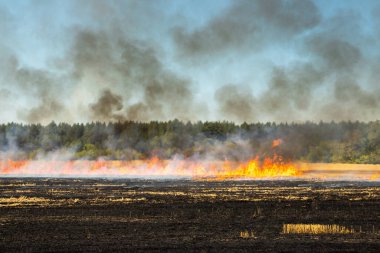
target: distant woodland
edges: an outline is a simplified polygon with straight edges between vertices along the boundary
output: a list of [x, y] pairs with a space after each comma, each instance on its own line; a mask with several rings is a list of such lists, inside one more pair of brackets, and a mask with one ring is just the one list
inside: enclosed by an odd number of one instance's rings
[[[58, 156], [63, 151], [70, 154], [69, 159], [116, 159], [121, 160], [144, 159], [156, 156], [162, 159], [215, 159], [246, 160], [257, 156], [262, 157], [269, 156], [275, 153], [282, 155], [285, 159], [312, 162], [378, 163], [380, 163], [380, 121], [364, 123], [360, 122], [300, 123], [270, 123], [236, 124], [232, 122], [182, 122], [178, 120], [159, 122], [154, 121], [147, 123], [129, 121], [112, 123], [104, 123], [98, 122], [83, 124], [51, 123], [45, 126], [38, 124], [27, 125], [15, 123], [0, 124], [0, 153], [2, 159], [43, 159], [54, 154]], [[272, 140], [281, 139], [281, 144], [277, 147], [272, 147]]]

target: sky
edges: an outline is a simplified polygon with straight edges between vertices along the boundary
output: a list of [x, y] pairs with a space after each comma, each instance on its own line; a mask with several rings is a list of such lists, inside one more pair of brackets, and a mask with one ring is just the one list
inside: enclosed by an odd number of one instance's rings
[[346, 120], [372, 121], [380, 118], [380, 2], [367, 0], [192, 0], [119, 0], [0, 0], [0, 123], [14, 122], [47, 124], [52, 121], [73, 123], [77, 122], [137, 120], [142, 121], [179, 119], [184, 121], [213, 120], [241, 122], [290, 122]]

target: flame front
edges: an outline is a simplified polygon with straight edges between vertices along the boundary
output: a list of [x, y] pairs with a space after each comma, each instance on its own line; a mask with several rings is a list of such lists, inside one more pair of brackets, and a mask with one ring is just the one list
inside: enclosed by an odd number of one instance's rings
[[116, 161], [90, 161], [86, 160], [64, 161], [18, 161], [6, 160], [0, 161], [0, 176], [29, 177], [27, 176], [56, 177], [110, 177], [133, 178], [182, 178], [216, 180], [245, 179], [280, 179], [289, 178], [327, 180], [380, 180], [380, 165], [360, 164], [337, 164], [315, 163], [295, 163], [286, 161], [280, 156], [275, 154], [273, 157], [261, 159], [257, 157], [251, 160], [245, 162], [225, 161], [204, 161], [182, 160], [162, 160], [155, 157], [148, 160]]
[[230, 179], [245, 178], [249, 179], [262, 178], [269, 178], [288, 177], [301, 176], [302, 172], [295, 164], [288, 162], [284, 162], [281, 156], [275, 154], [273, 158], [266, 158], [261, 163], [258, 157], [245, 163], [240, 163], [236, 164], [230, 162], [226, 162], [223, 167], [223, 170], [219, 171], [215, 174], [216, 179], [222, 179], [220, 180]]
[[0, 165], [0, 175], [17, 176], [86, 176], [90, 177], [94, 176], [129, 177], [178, 177], [198, 179], [212, 179], [216, 180], [237, 179], [279, 178], [286, 177], [298, 176], [302, 174], [301, 170], [295, 165], [284, 161], [280, 156], [274, 155], [274, 158], [266, 158], [261, 161], [258, 157], [246, 162], [220, 161], [202, 161], [180, 160], [162, 160], [155, 157], [148, 160], [118, 161], [87, 161], [83, 160], [71, 161], [2, 161]]

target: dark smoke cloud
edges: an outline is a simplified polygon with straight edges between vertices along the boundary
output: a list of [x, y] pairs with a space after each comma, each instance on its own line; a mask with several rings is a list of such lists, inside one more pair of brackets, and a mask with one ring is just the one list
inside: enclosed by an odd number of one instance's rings
[[316, 69], [310, 64], [301, 64], [301, 63], [291, 68], [274, 68], [272, 76], [267, 90], [260, 98], [260, 102], [261, 110], [265, 113], [274, 115], [275, 118], [281, 121], [286, 121], [296, 113], [300, 114], [300, 111], [307, 110], [309, 109], [313, 96], [313, 92], [322, 82], [324, 77], [323, 73]]
[[347, 79], [342, 79], [338, 80], [335, 84], [334, 90], [334, 94], [336, 99], [341, 102], [353, 102], [357, 104], [359, 106], [369, 107], [369, 108], [378, 106], [378, 101], [376, 98], [376, 94], [371, 93], [364, 90], [363, 90], [359, 84], [357, 84], [355, 80], [349, 79], [345, 78]]
[[[8, 55], [4, 60], [3, 64], [7, 67], [1, 70], [6, 74], [3, 82], [11, 83], [15, 86], [10, 86], [12, 91], [6, 89], [7, 96], [11, 97], [17, 109], [18, 103], [13, 99], [20, 97], [30, 96], [31, 98], [29, 106], [17, 110], [17, 115], [23, 120], [32, 123], [44, 122], [46, 118], [50, 119], [61, 113], [65, 110], [63, 105], [57, 98], [59, 88], [58, 85], [58, 77], [48, 71], [26, 67], [21, 66], [17, 58], [13, 55]], [[61, 92], [62, 96], [65, 93]]]
[[328, 34], [320, 34], [312, 39], [309, 44], [310, 50], [321, 62], [326, 68], [333, 72], [343, 71], [344, 72], [348, 72], [353, 71], [355, 66], [360, 62], [362, 56], [359, 48], [356, 47], [349, 42], [333, 37]]
[[264, 93], [257, 97], [250, 91], [239, 86], [226, 85], [219, 89], [215, 93], [215, 98], [221, 113], [227, 118], [232, 119], [238, 122], [248, 121], [262, 118], [263, 115], [269, 115], [276, 120], [285, 122], [297, 115], [301, 115], [303, 111], [307, 111], [312, 105], [313, 95], [316, 89], [321, 86], [325, 77], [325, 73], [316, 69], [310, 64], [304, 63], [287, 68], [281, 68], [277, 67], [273, 69], [272, 75], [267, 89]]
[[19, 116], [28, 122], [33, 123], [38, 123], [43, 122], [47, 119], [52, 119], [56, 115], [61, 113], [64, 109], [63, 105], [60, 102], [53, 98], [48, 94], [40, 94], [39, 103], [38, 105], [30, 109], [27, 109], [23, 112], [19, 112]]
[[219, 105], [219, 109], [227, 118], [238, 122], [242, 122], [248, 119], [254, 120], [256, 116], [256, 101], [252, 94], [250, 90], [245, 88], [238, 85], [225, 85], [217, 90], [215, 94], [215, 98]]
[[67, 62], [73, 62], [74, 76], [78, 82], [86, 83], [95, 78], [91, 86], [95, 85], [99, 88], [107, 89], [95, 103], [90, 105], [93, 118], [99, 120], [119, 120], [124, 119], [144, 121], [176, 118], [185, 119], [191, 119], [188, 115], [188, 108], [193, 106], [193, 100], [190, 82], [165, 69], [162, 63], [157, 57], [156, 52], [150, 47], [116, 35], [103, 32], [78, 31], [73, 48]]
[[283, 43], [297, 35], [313, 28], [319, 23], [320, 19], [319, 11], [312, 1], [306, 0], [302, 1], [292, 0], [288, 1], [276, 0], [261, 0], [255, 1], [244, 0], [240, 1], [233, 1], [232, 6], [212, 20], [206, 25], [193, 31], [188, 31], [182, 27], [178, 27], [173, 30], [173, 36], [179, 50], [181, 57], [185, 56], [194, 59], [218, 55], [220, 53], [225, 53], [231, 50], [235, 51], [239, 49], [247, 50], [251, 51], [266, 46], [268, 42], [270, 45]]
[[[177, 24], [174, 18], [165, 18], [159, 11], [168, 3], [159, 1], [152, 4], [142, 1], [76, 1], [73, 5], [73, 25], [62, 30], [59, 37], [66, 46], [62, 54], [48, 61], [45, 68], [32, 67], [25, 64], [17, 53], [10, 50], [10, 41], [17, 47], [17, 41], [10, 36], [0, 41], [0, 79], [7, 87], [0, 87], [1, 106], [10, 107], [12, 100], [19, 120], [27, 122], [73, 121], [168, 120], [175, 118], [190, 120], [208, 119], [206, 104], [215, 102], [217, 110], [211, 114], [213, 119], [243, 121], [269, 120], [274, 121], [335, 120], [372, 120], [380, 116], [378, 102], [380, 98], [379, 77], [379, 28], [374, 32], [366, 27], [367, 23], [356, 10], [341, 10], [331, 15], [323, 15], [313, 0], [281, 0], [236, 0], [202, 26]], [[238, 78], [248, 74], [231, 73], [237, 80], [211, 77], [210, 80], [219, 80], [223, 82], [218, 84], [199, 83], [199, 88], [193, 83], [192, 74], [198, 72], [215, 75], [214, 70], [248, 58], [265, 57], [268, 52], [272, 54], [265, 62], [265, 66], [257, 69], [257, 61], [252, 66], [242, 66], [242, 71], [265, 72], [262, 79]], [[0, 31], [4, 34], [12, 34], [14, 24], [10, 13], [0, 9]], [[367, 18], [374, 24], [380, 24], [378, 7]], [[287, 51], [288, 47], [294, 59], [283, 60], [276, 50]], [[173, 39], [175, 51], [172, 57], [170, 43], [159, 44], [161, 40]], [[223, 71], [240, 71], [235, 65]], [[207, 92], [215, 95], [210, 98], [206, 97]], [[236, 82], [243, 85], [229, 85]], [[48, 40], [55, 35], [47, 35]], [[187, 72], [190, 63], [191, 70]]]
[[354, 119], [363, 118], [361, 117], [369, 118], [373, 117], [373, 115], [377, 113], [377, 109], [379, 105], [380, 92], [373, 92], [363, 89], [356, 81], [356, 80], [350, 77], [343, 77], [337, 80], [334, 85], [334, 98], [333, 102], [330, 102], [323, 105], [321, 113], [323, 113], [328, 116], [331, 120], [341, 118]]
[[369, 35], [364, 33], [365, 30], [360, 15], [352, 11], [343, 11], [329, 19], [325, 20], [324, 25], [320, 27], [320, 32], [311, 34], [305, 41], [305, 47], [307, 51], [311, 56], [311, 60], [317, 67], [325, 72], [325, 76], [328, 81], [324, 86], [329, 93], [325, 95], [324, 99], [319, 99], [319, 104], [312, 108], [316, 112], [315, 117], [327, 120], [367, 120], [374, 119], [374, 115], [379, 115], [377, 101], [380, 97], [380, 93], [376, 90], [369, 79], [363, 78], [367, 73], [367, 64], [372, 64], [372, 52], [366, 52], [367, 48], [372, 48], [373, 38]]
[[100, 97], [96, 103], [90, 105], [91, 110], [94, 118], [98, 119], [102, 121], [107, 121], [111, 119], [116, 120], [122, 121], [124, 119], [123, 115], [115, 113], [115, 112], [119, 111], [120, 112], [123, 108], [123, 101], [121, 96], [116, 94], [114, 94], [108, 89], [102, 91], [102, 93]]
[[128, 110], [128, 118], [136, 120], [144, 120], [153, 119], [168, 118], [168, 114], [177, 115], [177, 118], [184, 120], [190, 120], [190, 116], [187, 116], [189, 109], [193, 107], [192, 96], [192, 92], [187, 86], [189, 83], [184, 80], [177, 79], [173, 77], [163, 77], [163, 80], [152, 80], [153, 82], [144, 87], [144, 101], [131, 106]]
[[[65, 31], [68, 47], [62, 57], [52, 59], [47, 69], [33, 68], [22, 63], [16, 54], [6, 53], [0, 61], [2, 82], [14, 85], [11, 89], [10, 94], [23, 98], [16, 101], [17, 114], [18, 118], [25, 122], [35, 123], [40, 122], [46, 124], [52, 120], [61, 121], [87, 121], [98, 120], [103, 121], [136, 120], [142, 121], [157, 120], [169, 120], [175, 118], [190, 120], [194, 116], [189, 108], [197, 108], [194, 104], [192, 85], [188, 79], [166, 69], [158, 52], [160, 49], [153, 44], [139, 40], [128, 34], [129, 25], [124, 27], [124, 16], [102, 17], [100, 23], [95, 23], [94, 28], [78, 26], [69, 28]], [[112, 1], [108, 2], [97, 1], [90, 5], [86, 1], [75, 4], [82, 7], [82, 13], [93, 18], [102, 14], [119, 13], [115, 8], [119, 3]], [[150, 5], [126, 2], [122, 4], [130, 12], [130, 7], [141, 14], [145, 12], [150, 13]], [[0, 52], [8, 52], [4, 46], [0, 45]], [[136, 12], [133, 16], [139, 16]]]
[[[355, 10], [341, 10], [334, 15], [323, 18], [313, 1], [293, 1], [271, 0], [269, 1], [235, 1], [222, 13], [213, 18], [204, 26], [191, 30], [181, 27], [174, 29], [173, 36], [178, 51], [179, 59], [188, 59], [201, 63], [205, 58], [209, 62], [216, 62], [231, 55], [242, 57], [246, 54], [254, 55], [260, 49], [264, 50], [279, 46], [283, 47], [294, 43], [295, 54], [300, 58], [284, 66], [273, 62], [272, 71], [263, 91], [259, 93], [241, 92], [238, 87], [226, 85], [215, 91], [215, 98], [221, 117], [235, 120], [240, 122], [261, 119], [278, 121], [321, 120], [368, 120], [380, 114], [376, 101], [380, 100], [380, 94], [376, 85], [363, 83], [363, 69], [370, 65], [373, 72], [372, 83], [376, 78], [373, 56], [368, 54], [368, 48], [373, 48], [377, 40], [364, 32], [364, 21]], [[364, 78], [365, 82], [372, 81]]]

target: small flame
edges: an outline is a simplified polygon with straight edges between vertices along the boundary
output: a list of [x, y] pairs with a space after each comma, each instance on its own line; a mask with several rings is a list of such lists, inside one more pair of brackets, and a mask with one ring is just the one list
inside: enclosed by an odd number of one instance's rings
[[274, 141], [273, 139], [272, 146], [273, 150], [274, 149], [278, 147], [278, 146], [282, 144], [283, 140], [282, 142], [282, 139], [275, 139]]

